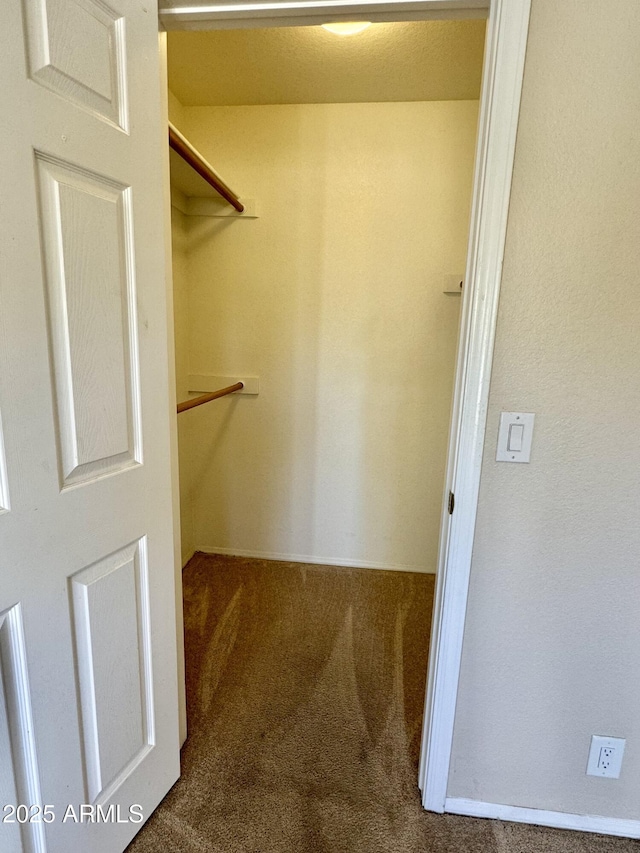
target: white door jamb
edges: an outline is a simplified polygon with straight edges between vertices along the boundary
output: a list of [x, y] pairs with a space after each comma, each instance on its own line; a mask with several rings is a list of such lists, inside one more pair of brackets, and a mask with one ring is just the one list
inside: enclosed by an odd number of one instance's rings
[[[497, 313], [530, 8], [530, 0], [491, 0], [487, 29], [471, 220], [451, 427], [432, 632], [419, 777], [423, 806], [434, 812], [445, 812], [447, 789], [478, 498]], [[452, 516], [447, 510], [449, 490], [455, 495], [455, 507]]]

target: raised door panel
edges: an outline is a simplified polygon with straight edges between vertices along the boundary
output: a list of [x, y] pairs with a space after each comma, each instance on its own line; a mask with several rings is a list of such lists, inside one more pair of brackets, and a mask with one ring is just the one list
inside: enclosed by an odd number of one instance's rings
[[154, 732], [146, 541], [142, 539], [77, 573], [70, 578], [77, 666], [78, 690], [80, 696], [88, 802], [104, 804], [154, 746]]
[[19, 604], [0, 613], [0, 768], [0, 805], [3, 809], [2, 816], [2, 853], [35, 853], [44, 850], [44, 826], [42, 822], [25, 822], [27, 816], [18, 810], [12, 811], [5, 806], [41, 804], [39, 777], [33, 733], [33, 724], [21, 609]]
[[49, 311], [49, 328], [53, 363], [61, 488], [131, 467], [142, 461], [139, 395], [137, 334], [130, 187], [37, 154], [41, 194], [41, 214]]
[[127, 130], [125, 46], [124, 17], [102, 0], [24, 0], [30, 77], [34, 80], [95, 115]]

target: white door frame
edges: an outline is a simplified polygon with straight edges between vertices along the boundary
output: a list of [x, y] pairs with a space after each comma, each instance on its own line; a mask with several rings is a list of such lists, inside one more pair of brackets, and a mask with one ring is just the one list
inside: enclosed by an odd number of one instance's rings
[[[423, 806], [431, 811], [444, 812], [447, 791], [477, 508], [497, 315], [530, 8], [530, 0], [491, 0], [486, 39], [471, 219], [448, 458], [432, 629], [419, 777]], [[455, 510], [450, 516], [447, 509], [449, 489], [455, 494]]]
[[[187, 6], [186, 0], [169, 0], [173, 7], [160, 12], [161, 24], [168, 29], [214, 29], [240, 27], [308, 25], [334, 20], [388, 21], [461, 17], [488, 16], [471, 219], [444, 498], [419, 777], [423, 806], [434, 812], [444, 812], [447, 789], [481, 469], [497, 313], [531, 0], [306, 0], [218, 2]], [[450, 516], [447, 510], [449, 491], [455, 493], [455, 512]]]

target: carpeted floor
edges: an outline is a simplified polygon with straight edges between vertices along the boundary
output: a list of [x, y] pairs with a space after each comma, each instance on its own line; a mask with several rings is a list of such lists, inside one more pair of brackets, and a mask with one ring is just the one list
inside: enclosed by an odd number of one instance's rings
[[484, 820], [426, 813], [421, 807], [416, 780], [434, 577], [427, 575], [315, 566], [196, 554], [184, 571], [189, 737], [182, 754], [182, 777], [127, 850], [132, 853], [433, 853], [639, 853], [639, 842]]

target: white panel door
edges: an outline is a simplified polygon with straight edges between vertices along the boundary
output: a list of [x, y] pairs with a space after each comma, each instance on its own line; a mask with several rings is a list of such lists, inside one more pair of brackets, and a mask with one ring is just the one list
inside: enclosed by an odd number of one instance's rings
[[122, 851], [179, 775], [179, 761], [170, 439], [171, 411], [167, 344], [162, 169], [165, 128], [161, 128], [156, 0], [12, 0], [3, 4], [0, 220], [0, 799], [0, 849], [5, 853], [116, 853]]

